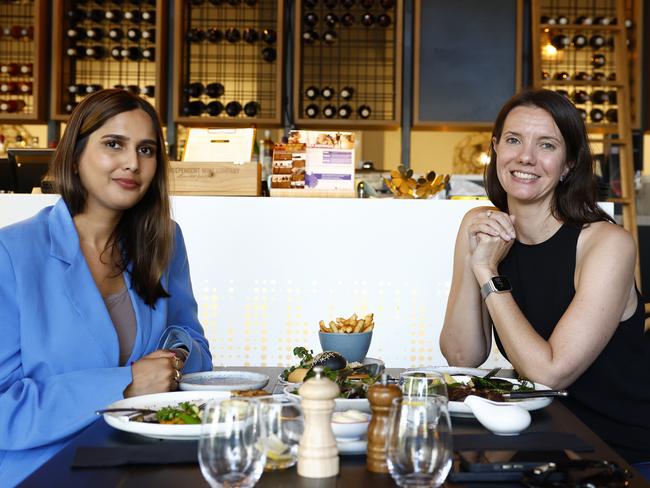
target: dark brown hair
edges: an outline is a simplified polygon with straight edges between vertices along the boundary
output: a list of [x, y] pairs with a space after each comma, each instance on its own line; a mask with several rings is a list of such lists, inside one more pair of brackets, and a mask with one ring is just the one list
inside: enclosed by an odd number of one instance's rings
[[[566, 148], [566, 162], [569, 170], [564, 179], [555, 188], [551, 211], [554, 217], [567, 224], [578, 226], [602, 220], [614, 222], [612, 218], [596, 204], [597, 188], [593, 172], [593, 162], [584, 121], [572, 103], [562, 95], [550, 90], [541, 89], [539, 90], [527, 90], [519, 93], [506, 102], [497, 116], [492, 133], [493, 139], [498, 143], [501, 137], [506, 117], [515, 108], [521, 106], [542, 108], [552, 116], [563, 137]], [[498, 178], [496, 165], [497, 156], [492, 142], [490, 160], [485, 173], [485, 183], [487, 194], [493, 204], [502, 211], [508, 212], [507, 195]]]
[[133, 288], [148, 306], [153, 307], [158, 298], [169, 296], [161, 282], [161, 278], [171, 259], [174, 242], [174, 230], [171, 214], [168, 187], [168, 162], [159, 118], [153, 107], [146, 101], [123, 90], [111, 89], [97, 92], [83, 99], [72, 113], [62, 138], [57, 147], [53, 160], [51, 170], [57, 188], [73, 217], [84, 211], [87, 195], [77, 172], [78, 164], [91, 134], [113, 117], [124, 112], [141, 109], [150, 117], [156, 136], [156, 171], [148, 190], [138, 203], [125, 211], [109, 239], [105, 251], [113, 257], [113, 248], [117, 246], [122, 259], [118, 265], [121, 270], [130, 272]]

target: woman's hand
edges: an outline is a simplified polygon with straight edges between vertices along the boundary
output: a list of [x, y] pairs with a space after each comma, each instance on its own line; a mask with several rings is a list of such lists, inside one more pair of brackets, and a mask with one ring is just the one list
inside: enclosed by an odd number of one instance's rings
[[476, 214], [470, 222], [467, 228], [470, 248], [470, 252], [473, 253], [478, 245], [479, 241], [479, 235], [498, 237], [507, 242], [513, 241], [516, 236], [514, 225], [514, 217], [497, 210], [487, 210]]
[[180, 370], [183, 366], [183, 361], [176, 356], [174, 352], [166, 350], [157, 350], [140, 359], [132, 364], [132, 383], [124, 390], [124, 398], [140, 395], [173, 391], [178, 388], [178, 381], [180, 378]]

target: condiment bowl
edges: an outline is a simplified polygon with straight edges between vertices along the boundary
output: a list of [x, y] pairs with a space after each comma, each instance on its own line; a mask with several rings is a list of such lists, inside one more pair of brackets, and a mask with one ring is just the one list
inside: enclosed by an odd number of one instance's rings
[[468, 395], [463, 403], [468, 406], [481, 424], [496, 435], [517, 435], [531, 424], [531, 417], [529, 412], [521, 406], [511, 403], [496, 402], [473, 395]]
[[366, 434], [370, 420], [370, 414], [356, 410], [347, 410], [333, 413], [331, 425], [332, 425], [332, 431], [337, 439], [358, 439]]

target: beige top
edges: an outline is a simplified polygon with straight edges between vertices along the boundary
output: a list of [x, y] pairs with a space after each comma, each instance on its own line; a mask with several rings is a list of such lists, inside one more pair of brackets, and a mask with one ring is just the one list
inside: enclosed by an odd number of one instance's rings
[[124, 366], [128, 360], [131, 354], [135, 338], [136, 326], [136, 320], [133, 305], [126, 287], [118, 293], [107, 295], [104, 299], [107, 309], [117, 333], [120, 351], [119, 362], [120, 366]]

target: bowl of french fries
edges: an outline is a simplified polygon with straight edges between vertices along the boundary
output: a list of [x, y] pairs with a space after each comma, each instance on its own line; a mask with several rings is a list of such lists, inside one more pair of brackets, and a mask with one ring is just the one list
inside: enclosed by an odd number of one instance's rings
[[320, 343], [323, 351], [335, 351], [341, 354], [349, 362], [360, 362], [364, 360], [369, 349], [372, 337], [372, 333], [374, 328], [374, 320], [372, 312], [360, 318], [356, 313], [348, 318], [339, 317], [335, 320], [330, 321], [327, 325], [322, 319], [319, 323], [320, 328], [319, 333]]

